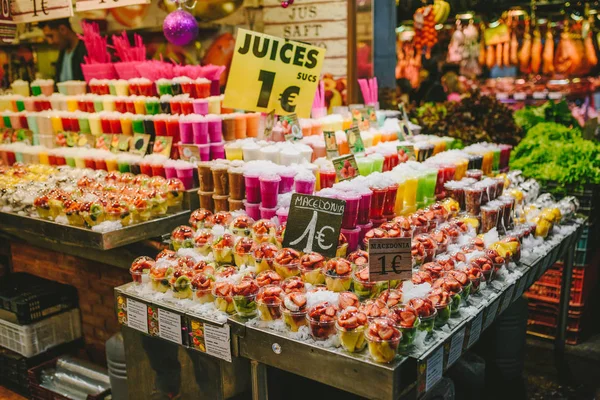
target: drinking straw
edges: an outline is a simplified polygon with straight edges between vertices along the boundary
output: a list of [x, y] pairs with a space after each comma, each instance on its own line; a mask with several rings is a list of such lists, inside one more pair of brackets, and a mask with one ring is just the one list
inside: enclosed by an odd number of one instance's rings
[[116, 35], [112, 35], [113, 46], [110, 46], [115, 49], [116, 56], [123, 62], [144, 61], [146, 58], [146, 48], [140, 35], [134, 33], [134, 41], [135, 45], [132, 47], [125, 31], [124, 30], [120, 36]]
[[367, 104], [371, 103], [371, 94], [370, 92], [368, 83], [366, 79], [358, 79], [359, 86], [360, 86], [364, 101]]
[[81, 21], [81, 24], [83, 33], [77, 35], [84, 43], [86, 47], [88, 55], [84, 57], [84, 61], [86, 64], [105, 63], [111, 63], [111, 58], [108, 50], [107, 39], [100, 35], [99, 25], [96, 23], [89, 23]]
[[325, 107], [324, 92], [324, 83], [321, 79], [320, 81], [313, 101], [313, 110], [320, 109], [324, 107]]

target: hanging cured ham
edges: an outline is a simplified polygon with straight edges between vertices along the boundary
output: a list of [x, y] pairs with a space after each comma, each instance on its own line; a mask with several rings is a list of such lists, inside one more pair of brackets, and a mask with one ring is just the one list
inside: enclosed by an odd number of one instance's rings
[[527, 20], [526, 25], [526, 29], [523, 41], [523, 43], [518, 55], [519, 65], [519, 69], [522, 73], [526, 74], [530, 72], [531, 49], [532, 45], [531, 40], [531, 35], [529, 29], [529, 23]]
[[543, 51], [542, 57], [543, 61], [542, 72], [545, 75], [552, 75], [554, 72], [554, 39], [550, 25], [548, 24]]
[[542, 52], [543, 48], [542, 45], [541, 34], [538, 26], [536, 26], [533, 35], [533, 40], [531, 48], [531, 72], [537, 75], [540, 71], [542, 59]]

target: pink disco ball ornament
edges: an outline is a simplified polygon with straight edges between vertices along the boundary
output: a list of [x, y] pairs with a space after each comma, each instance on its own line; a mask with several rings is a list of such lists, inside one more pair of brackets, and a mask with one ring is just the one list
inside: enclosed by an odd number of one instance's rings
[[179, 9], [167, 15], [163, 23], [163, 32], [167, 40], [174, 45], [185, 46], [194, 40], [198, 35], [199, 30], [197, 22], [193, 15], [188, 12], [181, 9]]

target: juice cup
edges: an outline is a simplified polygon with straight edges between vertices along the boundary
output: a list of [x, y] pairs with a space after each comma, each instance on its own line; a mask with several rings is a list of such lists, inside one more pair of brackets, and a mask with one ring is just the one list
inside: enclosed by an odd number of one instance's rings
[[221, 159], [225, 159], [224, 142], [219, 142], [217, 143], [211, 143], [209, 144], [210, 150], [210, 158], [213, 160]]
[[228, 165], [222, 164], [218, 164], [211, 167], [212, 179], [214, 186], [214, 193], [217, 195], [229, 195], [229, 184]]
[[135, 114], [145, 115], [146, 113], [145, 102], [145, 98], [140, 96], [135, 98], [134, 103]]
[[[358, 216], [359, 206], [361, 198], [360, 194], [353, 192], [345, 192], [340, 195], [340, 199], [346, 201], [344, 212], [342, 220], [342, 228], [350, 230], [354, 229], [356, 227]], [[358, 241], [358, 235], [357, 238]]]
[[200, 159], [202, 161], [210, 161], [210, 144], [198, 144]]
[[[109, 111], [111, 112], [115, 111], [115, 107], [114, 98], [113, 96], [107, 95], [108, 96], [103, 96], [102, 100], [103, 108], [104, 111]], [[69, 111], [71, 111], [70, 107], [69, 106]]]
[[83, 115], [78, 118], [78, 124], [80, 133], [87, 134], [91, 133], [91, 129], [88, 117], [87, 115]]
[[170, 163], [171, 164], [166, 164], [164, 167], [165, 173], [165, 177], [168, 179], [177, 178], [177, 172], [174, 164]]
[[398, 184], [394, 184], [387, 187], [387, 192], [385, 196], [385, 201], [383, 207], [383, 216], [387, 219], [392, 219], [395, 215], [396, 198], [398, 189]]
[[246, 138], [247, 125], [247, 121], [246, 114], [240, 113], [235, 115], [234, 120], [234, 130], [235, 138], [238, 139], [242, 139]]
[[464, 191], [465, 195], [465, 205], [466, 211], [469, 215], [474, 216], [479, 216], [480, 212], [482, 198], [484, 189], [480, 187], [466, 187]]
[[267, 208], [273, 208], [277, 206], [277, 201], [279, 186], [281, 179], [278, 175], [265, 175], [259, 177], [260, 187], [261, 203], [262, 207]]
[[335, 170], [320, 170], [319, 175], [320, 185], [320, 189], [330, 188], [334, 185], [336, 178], [336, 174]]
[[142, 78], [138, 83], [137, 85], [139, 93], [139, 95], [144, 96], [153, 96], [155, 95], [154, 84], [148, 79], [146, 79]]
[[181, 143], [186, 144], [190, 144], [194, 143], [193, 126], [193, 125], [191, 120], [182, 120], [179, 125], [180, 132]]
[[374, 172], [382, 172], [383, 170], [384, 155], [378, 153], [374, 153], [374, 154], [369, 155], [368, 158], [372, 159], [373, 163], [372, 170]]
[[208, 124], [208, 120], [199, 117], [195, 117], [192, 122], [193, 136], [193, 144], [209, 144]]
[[357, 224], [364, 225], [369, 223], [369, 219], [372, 197], [372, 190], [366, 190], [360, 193], [361, 197], [357, 217]]
[[173, 143], [179, 143], [180, 141], [180, 126], [179, 119], [176, 117], [169, 117], [166, 119], [166, 123], [167, 135], [173, 138]]
[[187, 165], [177, 165], [176, 170], [177, 178], [182, 181], [186, 190], [192, 189], [195, 186], [194, 181], [194, 177], [193, 164]]
[[201, 191], [208, 192], [213, 192], [214, 188], [213, 175], [211, 170], [212, 164], [208, 162], [199, 162], [198, 166], [199, 186]]
[[210, 97], [211, 83], [209, 80], [203, 78], [199, 78], [194, 82], [195, 88], [196, 97], [199, 99], [202, 99]]
[[425, 205], [426, 199], [427, 186], [426, 179], [426, 173], [422, 173], [418, 175], [418, 183], [416, 189], [416, 204], [417, 208], [421, 208]]
[[359, 240], [360, 238], [361, 228], [357, 227], [353, 229], [347, 229], [343, 228], [342, 227], [341, 232], [347, 239], [348, 243], [348, 247], [347, 251], [352, 252], [358, 249]]
[[157, 136], [167, 136], [166, 120], [164, 117], [158, 116], [160, 117], [155, 118], [153, 122], [155, 134]]
[[109, 120], [111, 129], [111, 132], [114, 134], [119, 134], [123, 133], [122, 130], [121, 126], [121, 122], [119, 118], [115, 117], [114, 117]]
[[396, 194], [396, 198], [394, 210], [396, 215], [401, 215], [402, 212], [404, 207], [404, 201], [405, 185], [405, 181], [398, 182], [398, 186]]
[[181, 114], [186, 115], [194, 114], [193, 113], [193, 104], [191, 99], [183, 99], [185, 100], [181, 100], [180, 105], [181, 103]]
[[155, 115], [160, 113], [160, 106], [159, 102], [157, 98], [148, 98], [145, 104], [145, 107], [146, 115]]
[[[246, 127], [247, 131], [246, 133], [247, 137], [258, 137], [259, 133], [260, 121], [260, 113], [248, 113], [250, 114], [246, 114], [247, 119], [246, 123]], [[310, 161], [312, 160], [307, 160]]]
[[227, 141], [231, 141], [236, 139], [235, 134], [235, 121], [234, 116], [228, 115], [224, 115], [222, 121], [222, 135], [224, 140]]
[[425, 176], [425, 204], [432, 204], [436, 200], [435, 193], [437, 183], [438, 171], [434, 171], [432, 172], [428, 172]]
[[132, 129], [133, 133], [145, 133], [144, 121], [141, 117], [137, 116], [132, 119], [131, 124], [132, 122]]
[[229, 189], [229, 195], [231, 199], [238, 200], [243, 200], [245, 195], [245, 178], [243, 174], [243, 168], [237, 168], [231, 167], [228, 169]]
[[243, 160], [243, 154], [240, 143], [232, 142], [230, 143], [225, 144], [225, 155], [227, 160]]
[[246, 198], [249, 203], [256, 204], [261, 202], [260, 179], [259, 180], [260, 174], [253, 172], [244, 172], [244, 179], [246, 191]]
[[171, 98], [169, 105], [170, 103], [171, 114], [175, 115], [176, 114], [180, 114], [182, 113], [181, 102], [177, 99], [175, 99]]
[[371, 158], [367, 157], [356, 157], [356, 162], [360, 175], [364, 176], [368, 176], [372, 171], [373, 173], [373, 161]]
[[261, 218], [260, 209], [260, 203], [256, 203], [256, 204], [246, 201], [244, 204], [245, 210], [248, 216], [254, 219], [254, 220], [258, 220]]
[[124, 134], [128, 135], [132, 135], [133, 133], [132, 125], [132, 121], [129, 115], [125, 115], [120, 117], [121, 132]]
[[296, 174], [296, 170], [288, 169], [290, 170], [281, 171], [279, 174], [281, 180], [279, 184], [279, 193], [281, 194], [291, 192], [294, 184], [294, 178]]
[[95, 164], [95, 169], [97, 170], [101, 170], [108, 171], [108, 167], [106, 162], [104, 158], [98, 157], [94, 160]]
[[192, 102], [194, 115], [195, 114], [202, 115], [207, 115], [208, 113], [208, 101], [205, 99], [194, 99]]
[[[130, 169], [130, 165], [128, 161], [124, 160], [118, 160], [117, 163], [117, 167], [119, 172], [123, 173], [127, 172], [131, 172]], [[107, 161], [107, 167], [108, 165], [108, 159]]]
[[205, 192], [199, 191], [198, 194], [199, 192], [200, 207], [211, 211], [214, 211], [214, 207], [213, 194], [212, 192]]
[[39, 156], [39, 161], [41, 164], [50, 165], [49, 156], [48, 152], [46, 151], [40, 151]]
[[152, 176], [158, 176], [165, 177], [165, 170], [163, 165], [161, 164], [151, 164], [152, 172]]
[[270, 219], [276, 216], [276, 213], [278, 208], [277, 207], [271, 208], [267, 208], [260, 206], [259, 208], [260, 214], [260, 218], [263, 219]]
[[388, 191], [387, 188], [381, 188], [371, 187], [372, 194], [370, 210], [369, 217], [372, 220], [379, 220], [383, 218], [383, 209], [386, 195]]
[[156, 83], [157, 91], [159, 95], [173, 95], [172, 86], [171, 81], [167, 79], [160, 79], [156, 81]]
[[312, 175], [308, 175], [304, 176], [296, 176], [294, 180], [294, 188], [296, 193], [312, 195], [315, 189], [315, 184], [316, 178]]
[[55, 134], [64, 131], [63, 129], [63, 125], [62, 120], [59, 116], [55, 115], [54, 114], [51, 118], [52, 129]]
[[222, 127], [222, 120], [218, 117], [211, 117], [208, 121], [208, 133], [210, 142], [219, 142], [223, 140]]

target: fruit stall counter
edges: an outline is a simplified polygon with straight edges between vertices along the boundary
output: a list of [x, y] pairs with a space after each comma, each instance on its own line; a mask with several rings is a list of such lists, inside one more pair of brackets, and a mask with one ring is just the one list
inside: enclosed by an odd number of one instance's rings
[[[441, 378], [446, 369], [453, 365], [479, 338], [482, 333], [537, 279], [557, 260], [563, 258], [572, 268], [572, 254], [585, 221], [580, 219], [566, 224], [538, 249], [524, 249], [520, 262], [510, 264], [490, 285], [480, 287], [480, 293], [462, 297], [463, 306], [450, 316], [448, 323], [428, 333], [418, 332], [412, 346], [386, 364], [373, 361], [373, 348], [352, 354], [345, 350], [351, 337], [341, 338], [336, 335], [326, 340], [315, 341], [308, 332], [314, 327], [301, 326], [295, 333], [286, 328], [282, 320], [264, 321], [220, 314], [211, 303], [199, 305], [191, 300], [177, 300], [170, 294], [158, 294], [146, 286], [129, 284], [116, 288], [118, 320], [127, 330], [126, 341], [139, 340], [140, 336], [152, 335], [200, 354], [203, 358], [218, 359], [221, 364], [239, 367], [249, 360], [249, 368], [240, 370], [240, 381], [252, 380], [253, 399], [267, 399], [267, 365], [368, 398], [394, 399], [419, 397], [430, 390]], [[345, 373], [323, 375], [317, 365]], [[222, 331], [215, 342], [213, 326]]]

